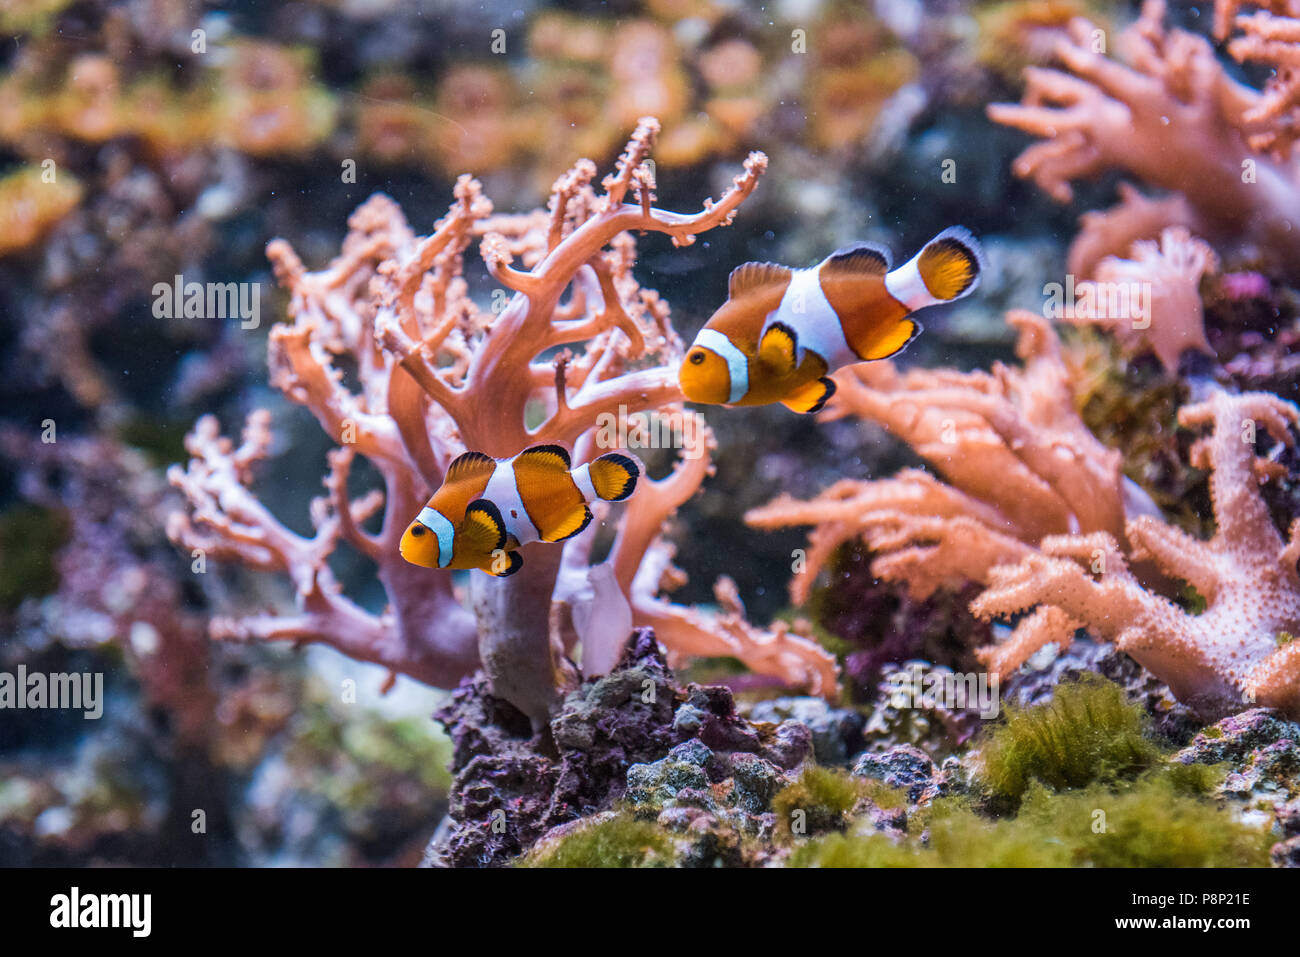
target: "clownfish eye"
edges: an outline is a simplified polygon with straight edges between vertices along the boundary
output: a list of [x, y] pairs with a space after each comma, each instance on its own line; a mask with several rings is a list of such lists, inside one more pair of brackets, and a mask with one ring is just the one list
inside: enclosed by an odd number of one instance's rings
[[690, 353], [689, 360], [692, 364], [698, 365], [704, 362], [705, 356], [701, 350]]
[[422, 525], [415, 524], [410, 529], [412, 536], [422, 536], [426, 530]]

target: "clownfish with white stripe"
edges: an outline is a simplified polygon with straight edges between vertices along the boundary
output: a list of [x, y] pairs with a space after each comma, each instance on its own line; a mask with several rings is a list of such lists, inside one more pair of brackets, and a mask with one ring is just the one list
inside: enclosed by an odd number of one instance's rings
[[919, 334], [921, 326], [910, 314], [924, 307], [959, 299], [977, 288], [984, 258], [975, 238], [963, 227], [950, 227], [931, 240], [911, 261], [893, 270], [888, 250], [866, 242], [841, 249], [810, 269], [795, 270], [774, 263], [745, 263], [730, 274], [728, 299], [707, 322], [688, 351], [679, 372], [680, 388], [689, 401], [745, 407], [780, 402], [798, 413], [819, 412], [836, 388], [828, 374], [845, 365], [895, 356]]
[[513, 575], [523, 564], [517, 549], [534, 541], [561, 542], [583, 531], [593, 518], [588, 504], [597, 499], [618, 502], [632, 495], [642, 468], [630, 454], [608, 453], [573, 469], [568, 451], [560, 445], [539, 445], [528, 448], [511, 459], [498, 460], [479, 452], [465, 452], [450, 464], [443, 483], [403, 534], [399, 552], [406, 561], [423, 567], [449, 569], [479, 569], [499, 577]]

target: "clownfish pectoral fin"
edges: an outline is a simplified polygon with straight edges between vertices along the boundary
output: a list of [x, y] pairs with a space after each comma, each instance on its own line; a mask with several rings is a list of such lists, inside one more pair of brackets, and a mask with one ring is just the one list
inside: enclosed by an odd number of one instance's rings
[[798, 366], [798, 340], [796, 332], [784, 323], [777, 321], [771, 323], [763, 333], [758, 349], [758, 359], [778, 376], [788, 375]]
[[475, 554], [488, 554], [505, 548], [509, 536], [500, 512], [496, 505], [484, 499], [478, 499], [467, 507], [462, 525], [457, 537], [461, 539], [467, 552]]
[[564, 541], [575, 536], [587, 528], [593, 518], [593, 514], [587, 506], [583, 505], [580, 509], [575, 510], [554, 527], [546, 530], [548, 534], [543, 536], [543, 540], [549, 542], [559, 542]]
[[821, 267], [822, 275], [827, 278], [850, 277], [883, 276], [892, 268], [891, 255], [887, 249], [872, 243], [862, 242], [838, 250], [825, 260]]
[[872, 341], [870, 346], [862, 356], [863, 360], [877, 360], [891, 357], [902, 351], [922, 330], [921, 324], [914, 319], [906, 318], [899, 321]]
[[970, 232], [963, 227], [950, 227], [928, 242], [917, 258], [917, 269], [926, 288], [937, 301], [949, 301], [965, 295], [976, 287], [982, 270], [982, 260], [979, 245]]
[[785, 405], [793, 411], [804, 414], [813, 414], [822, 410], [826, 403], [836, 391], [836, 386], [833, 380], [828, 377], [823, 377], [813, 382], [801, 387], [781, 401]]
[[591, 462], [588, 468], [591, 484], [597, 496], [603, 500], [613, 502], [621, 501], [629, 497], [634, 491], [642, 470], [638, 461], [630, 455], [610, 452], [603, 455]]
[[736, 267], [729, 275], [728, 298], [735, 299], [747, 293], [772, 285], [787, 285], [790, 281], [793, 273], [789, 267], [767, 262], [749, 262]]
[[481, 570], [496, 577], [508, 577], [519, 571], [523, 563], [522, 557], [516, 551], [509, 551], [500, 556], [494, 556]]

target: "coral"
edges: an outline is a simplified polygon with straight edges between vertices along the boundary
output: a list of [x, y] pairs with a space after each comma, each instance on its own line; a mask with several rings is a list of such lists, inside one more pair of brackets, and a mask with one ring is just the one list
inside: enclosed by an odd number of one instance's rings
[[[272, 382], [291, 399], [309, 408], [339, 448], [330, 455], [328, 494], [313, 506], [314, 536], [295, 535], [272, 516], [249, 490], [253, 469], [271, 442], [266, 413], [250, 416], [241, 446], [219, 437], [216, 420], [203, 418], [188, 441], [192, 463], [169, 474], [193, 505], [193, 515], [173, 518], [171, 535], [186, 547], [261, 569], [287, 572], [295, 583], [299, 615], [271, 614], [213, 623], [217, 638], [326, 642], [350, 654], [445, 688], [473, 669], [480, 655], [499, 692], [542, 723], [571, 670], [548, 628], [552, 598], [571, 606], [586, 584], [583, 569], [597, 526], [570, 542], [559, 588], [560, 548], [526, 548], [524, 570], [508, 580], [470, 581], [478, 622], [457, 598], [449, 573], [409, 566], [399, 555], [396, 541], [458, 452], [468, 448], [505, 458], [538, 441], [570, 444], [580, 462], [595, 454], [604, 418], [679, 407], [675, 368], [682, 347], [660, 298], [634, 281], [632, 229], [665, 233], [679, 246], [730, 220], [766, 165], [764, 156], [752, 155], [729, 193], [691, 216], [653, 208], [653, 178], [645, 163], [658, 124], [644, 119], [600, 195], [592, 188], [595, 166], [584, 160], [558, 181], [547, 213], [494, 217], [476, 181], [462, 176], [450, 211], [429, 237], [415, 238], [393, 201], [376, 196], [355, 212], [342, 254], [323, 272], [309, 273], [287, 243], [276, 241], [267, 251], [290, 294], [292, 325], [276, 326], [270, 338]], [[610, 562], [624, 601], [631, 598], [634, 623], [657, 628], [677, 654], [737, 654], [757, 670], [830, 692], [834, 663], [811, 642], [779, 631], [769, 635], [745, 624], [735, 600], [715, 619], [658, 600], [670, 547], [657, 539], [663, 522], [697, 487], [709, 470], [706, 431], [669, 478], [643, 484], [625, 512]], [[391, 606], [377, 616], [344, 597], [326, 562], [341, 541], [375, 562]], [[489, 313], [471, 301], [461, 268], [475, 237], [490, 276], [515, 294]], [[353, 501], [347, 480], [358, 453], [376, 467], [386, 488]], [[584, 635], [584, 659], [613, 661], [626, 634], [599, 633]], [[550, 349], [586, 343], [578, 357], [566, 350], [549, 362], [534, 358]], [[342, 383], [342, 364], [355, 363], [359, 392]], [[382, 526], [373, 533], [364, 524], [382, 512]]]
[[61, 57], [41, 58], [41, 46], [24, 47], [13, 70], [0, 84], [0, 141], [23, 145], [47, 141], [51, 136], [98, 143], [125, 136], [137, 136], [156, 154], [165, 155], [212, 147], [227, 147], [255, 156], [303, 154], [322, 142], [336, 124], [334, 96], [310, 78], [314, 67], [309, 53], [262, 41], [236, 38], [224, 46], [216, 68], [199, 67], [205, 82], [184, 87], [162, 71], [123, 80], [123, 71], [110, 53], [82, 52], [65, 63]]
[[1044, 536], [1072, 531], [1100, 531], [1122, 535], [1126, 493], [1118, 453], [1099, 444], [1075, 412], [1070, 380], [1055, 333], [1042, 316], [1015, 310], [1006, 319], [1018, 332], [1017, 353], [1025, 364], [1019, 369], [997, 364], [991, 372], [913, 369], [903, 372], [888, 361], [852, 366], [836, 374], [839, 388], [824, 417], [831, 420], [852, 414], [878, 423], [907, 442], [947, 480], [947, 485], [922, 470], [909, 469], [888, 480], [842, 480], [808, 503], [787, 496], [746, 514], [748, 524], [769, 529], [795, 524], [813, 524], [805, 566], [790, 584], [793, 601], [803, 603], [818, 572], [841, 544], [861, 536], [876, 554], [871, 573], [887, 581], [906, 582], [912, 597], [924, 601], [938, 589], [985, 581], [988, 569], [1029, 553]]
[[[828, 415], [855, 411], [900, 434], [952, 484], [943, 484], [926, 472], [910, 469], [891, 479], [841, 482], [808, 503], [783, 498], [746, 516], [757, 527], [814, 524], [806, 569], [791, 583], [794, 599], [803, 600], [813, 577], [840, 543], [861, 535], [877, 553], [872, 574], [906, 584], [917, 598], [973, 581], [988, 586], [970, 606], [980, 617], [1020, 616], [1009, 638], [980, 652], [986, 667], [1005, 678], [1049, 642], [1064, 650], [1081, 626], [1118, 646], [1169, 685], [1176, 698], [1212, 716], [1244, 698], [1292, 712], [1300, 705], [1296, 650], [1278, 636], [1295, 633], [1300, 598], [1295, 525], [1284, 543], [1257, 488], [1256, 474], [1280, 474], [1278, 463], [1255, 459], [1253, 443], [1257, 425], [1287, 448], [1294, 444], [1287, 426], [1297, 420], [1296, 407], [1264, 392], [1233, 397], [1219, 392], [1178, 412], [1182, 426], [1213, 425], [1213, 435], [1193, 448], [1192, 465], [1210, 469], [1217, 533], [1203, 543], [1162, 520], [1152, 501], [1119, 473], [1120, 455], [1098, 443], [1073, 410], [1071, 380], [1055, 336], [1042, 318], [1026, 313], [1011, 313], [1007, 319], [1019, 328], [1023, 370], [996, 367], [993, 374], [919, 370], [902, 373], [884, 363], [848, 371]], [[1155, 589], [1164, 576], [1185, 581], [1208, 603], [1203, 614], [1188, 613]]]
[[[1300, 646], [1279, 639], [1300, 627], [1300, 519], [1291, 526], [1289, 542], [1282, 541], [1259, 492], [1257, 475], [1270, 472], [1269, 461], [1255, 458], [1254, 441], [1257, 427], [1288, 448], [1294, 442], [1287, 427], [1300, 420], [1296, 407], [1266, 392], [1234, 396], [1216, 390], [1205, 401], [1181, 408], [1178, 421], [1185, 427], [1210, 426], [1213, 433], [1193, 446], [1192, 465], [1212, 470], [1211, 487], [1217, 531], [1209, 541], [1200, 541], [1150, 515], [1129, 520], [1126, 530], [1131, 552], [1127, 559], [1112, 536], [1102, 533], [1053, 536], [1043, 541], [1040, 549], [989, 571], [990, 586], [971, 606], [978, 615], [1013, 615], [1038, 606], [1033, 618], [1061, 616], [1112, 642], [1167, 683], [1179, 699], [1212, 716], [1247, 700], [1295, 714], [1300, 710]], [[1195, 615], [1142, 585], [1130, 567], [1128, 558], [1152, 560], [1166, 574], [1189, 583], [1206, 602], [1205, 610]], [[1012, 638], [1012, 645], [987, 650], [985, 661], [1000, 674], [1010, 673], [1036, 649], [1037, 644]]]
[[1217, 270], [1217, 257], [1207, 244], [1192, 237], [1184, 227], [1168, 227], [1161, 232], [1158, 242], [1140, 240], [1133, 243], [1130, 260], [1106, 256], [1094, 269], [1095, 281], [1076, 284], [1077, 304], [1064, 318], [1074, 324], [1095, 324], [1115, 334], [1129, 353], [1154, 352], [1169, 375], [1176, 374], [1181, 356], [1189, 349], [1212, 354], [1205, 330], [1203, 309], [1199, 289], [1203, 276]]
[[[1012, 166], [1016, 175], [1032, 179], [1058, 202], [1069, 202], [1073, 196], [1071, 182], [1117, 168], [1148, 184], [1183, 196], [1195, 214], [1194, 232], [1214, 240], [1223, 239], [1246, 244], [1275, 259], [1279, 268], [1289, 270], [1297, 244], [1291, 225], [1300, 213], [1300, 187], [1277, 147], [1286, 137], [1274, 136], [1286, 122], [1275, 117], [1270, 125], [1262, 122], [1269, 96], [1234, 81], [1217, 61], [1212, 46], [1202, 37], [1163, 26], [1165, 6], [1162, 0], [1146, 0], [1139, 20], [1120, 33], [1115, 45], [1127, 65], [1093, 50], [1093, 25], [1081, 19], [1071, 23], [1071, 37], [1055, 51], [1067, 71], [1029, 67], [1023, 104], [994, 104], [987, 109], [990, 118], [1044, 139], [1025, 150]], [[1154, 231], [1140, 236], [1127, 229], [1123, 246], [1105, 251], [1122, 254], [1131, 240], [1154, 238]], [[1261, 55], [1258, 44], [1243, 42], [1234, 53]], [[1156, 229], [1172, 224], [1156, 219], [1147, 224]], [[1088, 234], [1095, 258], [1096, 229]]]
[[1058, 42], [1068, 38], [1068, 27], [1073, 20], [1091, 14], [1086, 4], [1072, 0], [1006, 0], [1002, 2], [978, 6], [974, 14], [978, 35], [974, 56], [980, 64], [992, 70], [1006, 83], [1016, 83], [1027, 66], [1045, 67], [1051, 64]]
[[844, 683], [855, 699], [867, 704], [875, 699], [878, 684], [886, 668], [906, 661], [920, 659], [962, 672], [972, 670], [975, 665], [974, 649], [992, 641], [991, 626], [970, 614], [967, 607], [978, 587], [970, 584], [956, 592], [941, 590], [920, 601], [897, 584], [880, 580], [871, 573], [873, 554], [858, 541], [844, 545], [827, 568], [827, 583], [813, 589], [806, 611], [842, 646]]
[[1243, 120], [1250, 125], [1248, 144], [1257, 151], [1288, 157], [1299, 134], [1297, 106], [1300, 101], [1300, 89], [1294, 71], [1300, 60], [1300, 6], [1290, 0], [1273, 0], [1249, 5], [1266, 8], [1251, 15], [1232, 16], [1233, 9], [1243, 4], [1217, 0], [1215, 12], [1215, 36], [1220, 40], [1227, 39], [1233, 26], [1242, 32], [1228, 42], [1228, 51], [1238, 62], [1261, 64], [1272, 69], [1258, 102], [1243, 114]]

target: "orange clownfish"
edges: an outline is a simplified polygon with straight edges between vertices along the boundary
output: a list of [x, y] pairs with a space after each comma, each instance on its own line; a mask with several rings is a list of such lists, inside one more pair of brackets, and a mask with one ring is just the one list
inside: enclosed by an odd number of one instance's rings
[[682, 393], [692, 402], [731, 405], [761, 405], [779, 401], [798, 413], [817, 413], [834, 392], [835, 386], [828, 374], [847, 364], [890, 357], [901, 351], [921, 330], [919, 323], [909, 315], [920, 308], [961, 298], [977, 287], [983, 260], [977, 241], [965, 228], [952, 226], [935, 237], [908, 263], [892, 271], [889, 251], [873, 244], [861, 243], [839, 250], [814, 267], [797, 271], [774, 263], [745, 263], [730, 273], [728, 298], [695, 338], [678, 373]]
[[481, 452], [465, 452], [450, 464], [443, 483], [403, 534], [399, 552], [406, 561], [426, 568], [477, 569], [502, 577], [517, 573], [523, 562], [515, 550], [533, 541], [560, 542], [581, 532], [593, 518], [587, 504], [594, 500], [621, 501], [633, 493], [641, 470], [633, 456], [613, 452], [573, 469], [568, 451], [559, 445], [538, 445], [527, 449], [510, 459], [497, 460]]

